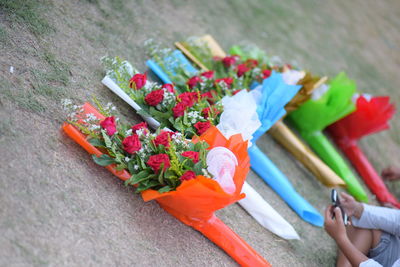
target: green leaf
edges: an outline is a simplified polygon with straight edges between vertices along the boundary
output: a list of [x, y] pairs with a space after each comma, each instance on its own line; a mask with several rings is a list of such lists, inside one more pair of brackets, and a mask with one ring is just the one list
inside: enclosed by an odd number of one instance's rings
[[159, 193], [163, 193], [171, 191], [173, 189], [171, 187], [167, 185], [168, 186], [165, 186], [159, 189], [158, 191]]
[[107, 166], [111, 164], [116, 163], [114, 159], [109, 156], [105, 154], [103, 154], [99, 157], [95, 156], [97, 155], [92, 155], [92, 157], [95, 162], [96, 163], [101, 166]]
[[127, 168], [127, 167], [124, 163], [120, 163], [122, 164], [118, 164], [116, 167], [116, 170], [119, 171], [121, 171]]
[[149, 177], [151, 174], [152, 173], [148, 170], [143, 170], [137, 174], [132, 175], [130, 179], [125, 182], [127, 184], [137, 184], [149, 179]]
[[197, 142], [194, 146], [194, 151], [201, 151], [203, 147], [203, 143], [202, 145], [203, 142]]
[[112, 143], [109, 137], [103, 128], [101, 131], [104, 141], [105, 144], [107, 148], [112, 149]]
[[158, 176], [158, 180], [161, 185], [165, 184], [164, 183], [164, 163], [162, 163], [160, 167], [161, 170]]
[[91, 138], [88, 140], [90, 144], [96, 147], [105, 147], [105, 143], [100, 139], [98, 138]]
[[141, 192], [151, 188], [155, 186], [159, 185], [159, 182], [154, 180], [150, 181], [148, 181], [144, 182], [137, 187], [136, 192]]
[[136, 173], [136, 170], [134, 168], [135, 164], [133, 160], [132, 160], [128, 162], [127, 167], [130, 173], [131, 175], [132, 173], [132, 175]]
[[203, 170], [202, 162], [200, 161], [194, 165], [193, 170], [197, 175], [202, 175], [202, 168]]

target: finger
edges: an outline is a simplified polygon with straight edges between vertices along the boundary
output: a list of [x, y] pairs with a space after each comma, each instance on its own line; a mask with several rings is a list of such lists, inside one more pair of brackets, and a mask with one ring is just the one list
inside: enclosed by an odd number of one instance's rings
[[340, 195], [343, 199], [343, 200], [347, 201], [351, 201], [350, 200], [354, 199], [352, 196], [344, 192], [341, 192]]
[[333, 207], [332, 205], [328, 205], [325, 210], [325, 221], [328, 222], [332, 221], [332, 207]]
[[337, 206], [334, 210], [335, 216], [336, 221], [339, 223], [344, 224], [343, 220], [342, 215], [341, 209], [338, 207]]

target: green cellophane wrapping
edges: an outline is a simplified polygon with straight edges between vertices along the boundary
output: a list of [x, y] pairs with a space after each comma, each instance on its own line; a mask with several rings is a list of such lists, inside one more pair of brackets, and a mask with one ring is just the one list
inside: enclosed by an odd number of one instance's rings
[[348, 192], [354, 196], [359, 201], [367, 202], [368, 198], [365, 191], [357, 179], [348, 166], [346, 162], [331, 143], [322, 132], [324, 128], [347, 115], [355, 110], [355, 106], [351, 99], [356, 90], [356, 86], [355, 82], [349, 79], [346, 74], [342, 72], [331, 80], [329, 90], [322, 95], [318, 100], [310, 99], [297, 109], [289, 114], [288, 118], [297, 129], [306, 142], [308, 143], [327, 165], [331, 167], [346, 183]]

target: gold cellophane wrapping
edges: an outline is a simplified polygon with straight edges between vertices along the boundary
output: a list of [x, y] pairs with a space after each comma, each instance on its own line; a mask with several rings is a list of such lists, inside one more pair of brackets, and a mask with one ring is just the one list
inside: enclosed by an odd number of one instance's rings
[[309, 147], [300, 140], [282, 121], [279, 121], [275, 124], [274, 124], [268, 132], [271, 136], [285, 148], [312, 173], [313, 173], [318, 180], [323, 184], [328, 187], [345, 186], [344, 181], [334, 172], [317, 156], [311, 151]]
[[310, 99], [312, 92], [327, 80], [327, 77], [323, 77], [321, 78], [317, 76], [312, 76], [310, 72], [306, 72], [305, 76], [298, 83], [298, 84], [303, 86], [302, 87], [296, 95], [285, 107], [288, 113], [295, 110], [305, 102]]

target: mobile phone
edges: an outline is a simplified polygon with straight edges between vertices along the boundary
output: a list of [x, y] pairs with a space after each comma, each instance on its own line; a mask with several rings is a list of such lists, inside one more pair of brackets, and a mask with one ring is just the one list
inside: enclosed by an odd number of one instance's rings
[[[332, 189], [331, 193], [331, 197], [332, 203], [334, 208], [339, 207], [342, 213], [342, 216], [344, 224], [347, 225], [348, 223], [348, 217], [344, 210], [341, 206], [340, 199], [338, 194], [336, 190], [334, 189]], [[336, 216], [333, 214], [332, 218], [334, 218]]]

